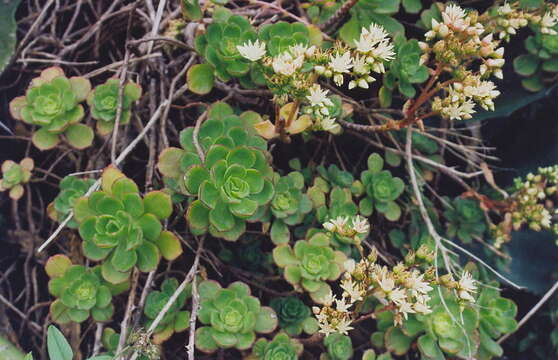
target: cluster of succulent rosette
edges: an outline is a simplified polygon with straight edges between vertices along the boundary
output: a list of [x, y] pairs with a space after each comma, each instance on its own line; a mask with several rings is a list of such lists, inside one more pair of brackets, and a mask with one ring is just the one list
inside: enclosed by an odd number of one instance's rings
[[[343, 97], [329, 94], [333, 86], [370, 91], [375, 81], [382, 80], [377, 100], [384, 108], [400, 100], [404, 119], [413, 123], [434, 115], [449, 120], [471, 119], [476, 105], [494, 111], [494, 100], [500, 93], [489, 77], [502, 78], [503, 42], [518, 29], [532, 24], [538, 34], [527, 39], [529, 53], [513, 62], [520, 75], [540, 77], [542, 72], [557, 72], [557, 6], [529, 12], [507, 3], [491, 10], [495, 15], [467, 11], [455, 4], [433, 5], [420, 20], [426, 29], [425, 42], [407, 38], [377, 23], [364, 20], [351, 11], [351, 29], [343, 26], [339, 40], [329, 41], [317, 27], [283, 21], [256, 27], [247, 19], [220, 6], [213, 9], [213, 20], [195, 37], [195, 48], [205, 62], [189, 68], [187, 79], [190, 91], [205, 96], [217, 81], [236, 81], [245, 88], [267, 87], [273, 96], [274, 118], [251, 111], [241, 111], [222, 102], [212, 103], [194, 124], [179, 131], [179, 147], [168, 147], [160, 153], [157, 164], [164, 188], [142, 194], [137, 184], [114, 166], [105, 168], [99, 180], [68, 175], [59, 184], [60, 192], [47, 209], [51, 219], [78, 231], [86, 264], [77, 256], [54, 255], [46, 263], [50, 292], [55, 298], [50, 307], [51, 319], [58, 323], [111, 320], [114, 312], [113, 297], [127, 291], [133, 272], [155, 272], [162, 258], [172, 262], [182, 254], [182, 243], [169, 225], [174, 205], [183, 210], [189, 236], [207, 238], [222, 249], [220, 258], [241, 258], [225, 248], [234, 245], [249, 265], [247, 273], [264, 268], [289, 286], [290, 296], [274, 297], [266, 307], [245, 282], [234, 282], [225, 287], [200, 270], [194, 295], [191, 283], [178, 295], [179, 281], [166, 275], [158, 289], [146, 294], [142, 326], [154, 326], [151, 342], [158, 345], [197, 322], [194, 347], [209, 355], [223, 348], [241, 352], [246, 359], [293, 360], [300, 358], [306, 334], [324, 342], [320, 360], [349, 360], [355, 355], [349, 332], [357, 321], [375, 318], [378, 326], [369, 339], [374, 348], [402, 357], [415, 347], [424, 359], [465, 358], [490, 359], [503, 353], [495, 339], [516, 329], [516, 305], [499, 295], [495, 286], [479, 288], [479, 273], [470, 269], [438, 275], [439, 248], [418, 212], [416, 202], [398, 171], [403, 151], [370, 154], [358, 178], [345, 169], [341, 156], [339, 164], [297, 166], [287, 173], [274, 169], [269, 143], [299, 134], [307, 141], [310, 130], [341, 134], [341, 124], [353, 125], [351, 105]], [[94, 131], [84, 123], [86, 100], [98, 134], [104, 137], [131, 120], [133, 103], [143, 95], [140, 85], [112, 78], [94, 88], [85, 77], [67, 77], [60, 67], [45, 69], [30, 85], [26, 95], [11, 100], [11, 116], [37, 128], [31, 142], [41, 150], [52, 149], [62, 141], [79, 150], [89, 147], [94, 139]], [[544, 202], [557, 193], [558, 169], [546, 168], [516, 183], [507, 221], [490, 228], [500, 246], [512, 230], [527, 224], [534, 230], [558, 228]], [[477, 197], [457, 197], [451, 201], [443, 198], [446, 235], [467, 244], [487, 231], [487, 210]], [[4, 161], [0, 191], [9, 190], [11, 199], [20, 199], [33, 169], [33, 161], [27, 157], [19, 163]], [[376, 233], [391, 226], [389, 241], [402, 252], [404, 262], [383, 259], [381, 264], [371, 239], [385, 240]], [[435, 165], [443, 162], [438, 144], [419, 132], [412, 135], [414, 150]], [[107, 328], [102, 339], [112, 355], [118, 334]], [[427, 183], [434, 168], [417, 163], [415, 169]], [[194, 5], [186, 0], [183, 11], [190, 19], [201, 19]], [[316, 18], [330, 6], [314, 1]], [[188, 300], [199, 295], [199, 309], [188, 308]], [[375, 350], [367, 349], [362, 359], [376, 360]], [[255, 233], [265, 241], [249, 241], [247, 233]], [[413, 236], [410, 242], [401, 228], [408, 225]], [[172, 298], [173, 302], [159, 321], [152, 325]], [[404, 1], [406, 10], [415, 11], [410, 1]], [[265, 267], [261, 264], [266, 256], [272, 258]], [[172, 33], [178, 33], [179, 24], [173, 24]]]
[[131, 114], [130, 110], [133, 103], [141, 97], [142, 92], [140, 86], [132, 82], [127, 82], [123, 88], [123, 93], [121, 102], [119, 95], [120, 83], [118, 79], [110, 79], [104, 84], [98, 86], [93, 89], [89, 80], [84, 77], [72, 77], [68, 78], [60, 67], [51, 67], [42, 71], [39, 77], [33, 79], [25, 95], [17, 97], [10, 102], [10, 112], [13, 118], [38, 127], [31, 139], [34, 145], [41, 150], [51, 149], [58, 145], [62, 139], [74, 148], [81, 150], [91, 146], [94, 138], [94, 132], [88, 125], [81, 123], [85, 116], [85, 110], [82, 104], [86, 99], [91, 109], [92, 118], [98, 120], [97, 127], [100, 135], [105, 135], [113, 128], [117, 118], [118, 105], [120, 104], [120, 119], [119, 124], [125, 124], [129, 121]]

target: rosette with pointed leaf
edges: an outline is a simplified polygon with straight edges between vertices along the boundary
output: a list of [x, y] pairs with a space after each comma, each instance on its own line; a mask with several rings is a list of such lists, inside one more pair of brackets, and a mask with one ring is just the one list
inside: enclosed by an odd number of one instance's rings
[[274, 218], [271, 230], [271, 239], [275, 244], [279, 244], [288, 242], [290, 238], [290, 232], [288, 226], [298, 225], [303, 222], [305, 215], [312, 210], [312, 203], [308, 195], [303, 193], [304, 183], [304, 176], [299, 172], [292, 172], [285, 176], [276, 176], [275, 191], [275, 195], [272, 200], [270, 206], [271, 213]]
[[253, 87], [253, 81], [250, 75], [250, 70], [255, 66], [252, 62], [241, 55], [237, 47], [245, 44], [250, 41], [254, 42], [258, 36], [253, 27], [245, 17], [238, 15], [233, 15], [228, 11], [215, 12], [221, 16], [214, 16], [213, 22], [207, 27], [207, 31], [203, 34], [197, 36], [195, 40], [196, 51], [205, 58], [205, 60], [215, 68], [215, 74], [221, 81], [228, 81], [232, 78], [240, 78], [241, 82]]
[[[117, 114], [119, 95], [120, 80], [117, 78], [110, 78], [105, 83], [95, 87], [89, 94], [87, 98], [87, 102], [91, 109], [91, 114], [93, 118], [97, 120], [97, 130], [101, 135], [105, 135], [111, 132], [114, 128]], [[118, 124], [123, 125], [129, 123], [131, 116], [131, 108], [134, 102], [138, 100], [142, 94], [142, 87], [133, 82], [129, 81], [124, 84], [122, 99], [121, 111], [121, 116]]]
[[465, 243], [470, 243], [474, 236], [481, 237], [486, 229], [487, 228], [483, 212], [479, 205], [478, 201], [474, 199], [455, 198], [452, 204], [453, 208], [448, 208], [444, 213], [444, 215], [448, 221], [447, 228], [447, 232], [450, 237], [456, 236]]
[[324, 338], [324, 344], [327, 350], [327, 354], [319, 359], [328, 360], [348, 360], [352, 358], [354, 352], [351, 337], [337, 333], [333, 333]]
[[360, 212], [365, 216], [370, 216], [375, 209], [384, 215], [389, 221], [397, 221], [401, 215], [401, 208], [395, 201], [403, 192], [405, 188], [405, 184], [400, 178], [392, 176], [390, 170], [383, 170], [384, 160], [379, 154], [375, 153], [369, 156], [368, 161], [368, 170], [361, 172], [361, 181], [365, 188], [367, 196], [360, 200], [359, 206]]
[[185, 188], [188, 193], [198, 197], [190, 205], [187, 212], [187, 219], [192, 230], [198, 233], [202, 233], [208, 230], [214, 236], [230, 241], [234, 241], [246, 231], [246, 221], [254, 221], [260, 218], [265, 210], [265, 205], [270, 202], [274, 194], [274, 189], [269, 175], [272, 171], [262, 151], [258, 149], [245, 146], [239, 146], [231, 149], [219, 144], [210, 146], [203, 165], [194, 165], [188, 168], [184, 177]]
[[[79, 198], [85, 195], [89, 188], [94, 184], [95, 180], [91, 179], [81, 179], [75, 176], [67, 176], [59, 183], [60, 192], [51, 204], [48, 205], [47, 211], [50, 218], [59, 222], [63, 221], [73, 209], [75, 201]], [[78, 224], [73, 217], [66, 225], [70, 228], [77, 228]]]
[[275, 311], [278, 317], [280, 327], [288, 334], [292, 336], [297, 336], [303, 331], [308, 334], [314, 334], [318, 329], [318, 324], [309, 307], [304, 304], [298, 297], [291, 296], [285, 297], [275, 298], [271, 300], [270, 305]]
[[31, 125], [35, 125], [40, 128], [33, 134], [32, 141], [35, 146], [42, 150], [50, 149], [59, 144], [61, 134], [71, 146], [79, 149], [83, 149], [91, 145], [94, 135], [92, 129], [85, 125], [78, 123], [84, 118], [84, 108], [80, 103], [84, 101], [91, 89], [91, 85], [88, 79], [81, 77], [75, 77], [67, 78], [60, 67], [51, 67], [42, 71], [40, 77], [33, 79], [25, 95], [14, 99], [10, 103], [10, 113], [16, 119]]
[[48, 260], [44, 268], [51, 279], [48, 284], [49, 292], [58, 299], [53, 302], [50, 307], [50, 314], [52, 319], [59, 324], [64, 324], [71, 321], [81, 323], [91, 316], [95, 321], [105, 322], [110, 320], [114, 311], [112, 303], [112, 297], [126, 290], [129, 286], [128, 282], [115, 286], [104, 281], [101, 276], [99, 267], [89, 268], [79, 265], [73, 265], [70, 259], [64, 255], [55, 255]]
[[241, 350], [246, 350], [250, 348], [256, 339], [256, 333], [270, 333], [277, 327], [277, 316], [271, 307], [262, 307], [258, 298], [251, 296], [250, 288], [242, 282], [231, 283], [227, 288], [222, 288], [216, 281], [203, 281], [198, 287], [200, 298], [200, 307], [198, 315], [200, 322], [207, 326], [199, 327], [196, 331], [196, 347], [201, 351], [210, 353], [220, 348], [235, 348]]
[[19, 164], [11, 160], [5, 160], [2, 164], [1, 169], [2, 173], [2, 177], [0, 180], [0, 192], [9, 191], [9, 196], [14, 200], [18, 200], [23, 196], [24, 192], [23, 184], [28, 183], [31, 177], [31, 172], [34, 167], [34, 161], [30, 158], [25, 158], [21, 160]]
[[79, 225], [79, 232], [83, 240], [83, 251], [85, 256], [94, 261], [102, 261], [102, 275], [108, 281], [115, 284], [127, 280], [132, 269], [136, 265], [141, 272], [148, 272], [154, 270], [158, 265], [161, 255], [168, 260], [173, 260], [182, 253], [181, 243], [170, 231], [162, 231], [161, 221], [169, 217], [172, 212], [172, 204], [169, 195], [161, 191], [152, 191], [141, 198], [137, 185], [115, 168], [109, 167], [102, 174], [102, 190], [95, 192], [88, 197], [79, 198], [74, 204], [74, 216]]
[[320, 232], [307, 231], [307, 240], [298, 240], [293, 247], [287, 244], [282, 244], [276, 247], [273, 251], [273, 258], [275, 262], [279, 267], [284, 268], [284, 278], [299, 291], [307, 291], [315, 302], [319, 303], [323, 303], [323, 298], [330, 292], [331, 288], [326, 282], [338, 279], [341, 274], [346, 255], [341, 252], [332, 250], [329, 236]]
[[[198, 143], [205, 154], [212, 145], [218, 144], [230, 148], [243, 145], [259, 149], [267, 156], [267, 142], [256, 135], [253, 125], [262, 120], [258, 113], [250, 111], [245, 112], [238, 116], [233, 113], [233, 109], [225, 103], [219, 102], [214, 104], [209, 108], [207, 118], [200, 127], [198, 135]], [[202, 164], [194, 142], [194, 127], [189, 127], [180, 132], [180, 142], [181, 148], [169, 147], [160, 154], [157, 166], [162, 175], [167, 187], [177, 193], [187, 194], [184, 184], [184, 174], [191, 166]]]
[[290, 338], [286, 333], [278, 333], [271, 341], [263, 338], [259, 339], [253, 346], [252, 353], [246, 360], [294, 360], [298, 359], [304, 349], [302, 344], [296, 340]]
[[[187, 300], [191, 295], [191, 284], [180, 293], [154, 331], [153, 340], [154, 344], [159, 344], [169, 339], [175, 333], [181, 332], [185, 330], [189, 327], [190, 316], [190, 312], [186, 310], [181, 310], [184, 306]], [[144, 309], [144, 313], [148, 320], [146, 324], [148, 329], [177, 289], [179, 285], [178, 281], [173, 278], [169, 278], [162, 283], [160, 291], [152, 291], [147, 296]]]

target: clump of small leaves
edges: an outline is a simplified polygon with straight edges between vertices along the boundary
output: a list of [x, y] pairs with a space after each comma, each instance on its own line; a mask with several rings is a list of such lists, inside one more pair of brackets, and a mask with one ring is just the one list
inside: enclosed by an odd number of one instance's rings
[[[185, 331], [189, 326], [190, 316], [190, 312], [186, 310], [181, 310], [184, 306], [187, 300], [191, 295], [191, 286], [189, 286], [178, 295], [178, 297], [163, 317], [158, 326], [154, 329], [153, 343], [159, 344], [169, 339], [175, 333]], [[158, 315], [179, 286], [178, 281], [173, 278], [169, 278], [162, 283], [160, 291], [153, 291], [148, 294], [145, 304], [144, 313], [148, 320], [145, 326], [148, 328]]]
[[448, 221], [447, 230], [448, 235], [452, 237], [456, 236], [465, 243], [470, 243], [475, 236], [479, 237], [483, 234], [487, 227], [485, 221], [483, 212], [479, 205], [478, 201], [474, 199], [455, 198], [452, 203], [453, 207], [448, 209], [444, 212], [444, 215]]
[[274, 193], [274, 188], [269, 175], [272, 171], [263, 154], [260, 150], [244, 146], [240, 146], [230, 149], [225, 146], [216, 144], [211, 146], [202, 165], [194, 165], [187, 169], [184, 179], [185, 188], [188, 193], [197, 197], [188, 208], [187, 217], [191, 229], [198, 233], [202, 233], [208, 230], [213, 236], [234, 242], [246, 231], [246, 221], [256, 220], [262, 216], [265, 210], [264, 206], [270, 202]]
[[168, 218], [172, 212], [172, 204], [169, 195], [161, 191], [152, 191], [141, 198], [137, 185], [115, 168], [109, 167], [102, 174], [102, 189], [86, 197], [79, 198], [74, 204], [74, 216], [79, 225], [79, 232], [83, 240], [83, 251], [85, 256], [94, 261], [103, 261], [101, 268], [103, 276], [107, 281], [116, 284], [127, 280], [133, 267], [137, 266], [140, 271], [147, 272], [154, 270], [158, 265], [161, 255], [168, 260], [173, 260], [182, 253], [181, 243], [170, 231], [162, 231], [161, 221]]
[[[114, 128], [118, 109], [120, 80], [117, 78], [110, 78], [105, 83], [95, 87], [89, 94], [87, 98], [87, 102], [90, 107], [92, 117], [97, 120], [97, 130], [100, 135], [105, 135], [111, 132]], [[121, 116], [119, 120], [119, 125], [124, 125], [130, 122], [131, 115], [131, 110], [132, 104], [140, 98], [142, 94], [142, 90], [141, 86], [128, 80], [124, 85], [121, 106]]]
[[[258, 136], [252, 126], [262, 119], [257, 113], [250, 111], [245, 112], [238, 116], [233, 113], [233, 109], [226, 103], [219, 102], [214, 104], [208, 109], [207, 120], [202, 123], [197, 138], [199, 145], [205, 154], [211, 146], [217, 144], [231, 148], [238, 146], [247, 146], [259, 149], [266, 155], [267, 142]], [[166, 186], [178, 194], [188, 194], [184, 186], [184, 178], [186, 170], [195, 165], [201, 165], [202, 161], [196, 148], [194, 137], [194, 127], [188, 127], [180, 132], [180, 142], [181, 148], [169, 147], [160, 154], [157, 166], [163, 177]]]
[[339, 251], [334, 251], [331, 246], [330, 237], [324, 233], [308, 231], [307, 240], [298, 240], [293, 247], [287, 244], [282, 244], [276, 247], [273, 251], [273, 257], [275, 262], [279, 267], [284, 268], [284, 278], [298, 291], [307, 291], [315, 302], [319, 303], [323, 303], [325, 297], [331, 290], [330, 286], [325, 282], [336, 280], [341, 274], [343, 263], [346, 259], [346, 255]]
[[298, 298], [294, 296], [273, 298], [269, 304], [275, 311], [278, 317], [280, 326], [288, 335], [295, 336], [299, 335], [303, 331], [308, 334], [314, 334], [318, 329], [318, 324], [316, 319], [312, 315], [311, 309], [307, 306]]
[[416, 90], [413, 85], [422, 83], [428, 79], [429, 75], [428, 68], [422, 64], [421, 59], [423, 52], [419, 46], [419, 42], [415, 39], [405, 40], [399, 37], [395, 44], [397, 56], [394, 60], [390, 62], [390, 70], [384, 74], [384, 79], [383, 86], [379, 92], [381, 101], [383, 106], [391, 106], [392, 92], [396, 89], [403, 95], [408, 98], [413, 98], [416, 94]]
[[324, 344], [327, 350], [327, 354], [323, 354], [320, 358], [322, 360], [347, 360], [352, 358], [354, 352], [352, 342], [350, 337], [348, 336], [337, 333], [334, 333], [327, 336], [324, 340]]
[[196, 37], [195, 41], [196, 51], [204, 57], [208, 63], [214, 67], [215, 74], [221, 81], [227, 81], [233, 78], [241, 78], [241, 82], [252, 83], [250, 76], [251, 62], [241, 55], [237, 47], [249, 42], [253, 42], [257, 40], [257, 36], [256, 32], [248, 20], [244, 17], [238, 15], [234, 15], [229, 11], [218, 11], [219, 17], [215, 16], [212, 23], [208, 26], [206, 32]]
[[389, 221], [397, 221], [401, 215], [401, 207], [395, 202], [403, 192], [405, 188], [404, 182], [399, 178], [393, 176], [389, 170], [382, 170], [385, 162], [379, 154], [375, 153], [369, 156], [368, 161], [368, 169], [361, 173], [361, 180], [366, 192], [366, 196], [359, 202], [359, 209], [362, 215], [366, 216], [370, 216], [374, 209], [383, 214]]
[[70, 259], [64, 255], [56, 255], [48, 259], [45, 269], [51, 279], [48, 284], [49, 292], [58, 299], [53, 302], [50, 307], [51, 318], [56, 322], [60, 324], [64, 324], [71, 321], [80, 323], [92, 316], [95, 321], [100, 322], [105, 322], [111, 319], [114, 311], [114, 307], [112, 303], [112, 296], [126, 289], [127, 284], [118, 288], [111, 287], [101, 278], [99, 268], [87, 268], [82, 265], [73, 265]]
[[250, 294], [250, 289], [246, 284], [239, 282], [232, 283], [226, 288], [222, 288], [216, 281], [203, 281], [198, 288], [200, 299], [200, 306], [198, 318], [202, 324], [207, 325], [196, 329], [196, 346], [200, 351], [211, 353], [220, 348], [235, 348], [241, 350], [247, 350], [252, 346], [256, 338], [256, 333], [266, 334], [271, 332], [277, 327], [277, 317], [273, 309], [261, 306], [259, 300]]
[[33, 159], [29, 158], [23, 158], [19, 164], [11, 160], [5, 160], [2, 164], [1, 169], [2, 173], [2, 177], [0, 180], [0, 192], [9, 191], [9, 195], [11, 199], [16, 200], [20, 199], [24, 193], [24, 189], [23, 185], [29, 182], [34, 165]]
[[84, 118], [84, 108], [80, 103], [84, 101], [91, 89], [91, 85], [88, 79], [81, 77], [75, 77], [67, 78], [60, 67], [51, 67], [42, 71], [40, 77], [33, 79], [25, 95], [14, 99], [10, 103], [10, 113], [16, 119], [31, 125], [35, 125], [40, 128], [33, 134], [32, 141], [35, 146], [41, 150], [46, 150], [55, 147], [60, 141], [61, 134], [71, 146], [80, 149], [88, 148], [92, 143], [94, 135], [92, 129], [85, 125], [78, 123]]
[[[50, 218], [59, 222], [63, 221], [73, 209], [75, 201], [86, 194], [89, 189], [96, 181], [92, 179], [81, 179], [75, 176], [67, 176], [59, 183], [60, 192], [51, 204], [48, 205], [47, 211]], [[73, 217], [66, 225], [70, 228], [77, 228], [78, 224]]]
[[301, 173], [296, 171], [282, 177], [277, 176], [277, 180], [275, 186], [275, 195], [272, 200], [270, 206], [270, 211], [274, 218], [270, 233], [272, 241], [276, 244], [288, 242], [290, 238], [289, 225], [293, 226], [302, 223], [306, 214], [312, 210], [312, 203], [308, 195], [303, 193], [304, 183], [304, 178]]
[[251, 360], [297, 360], [303, 351], [303, 345], [295, 339], [291, 339], [286, 333], [279, 333], [270, 341], [263, 338], [260, 339], [253, 345], [252, 354], [246, 359]]

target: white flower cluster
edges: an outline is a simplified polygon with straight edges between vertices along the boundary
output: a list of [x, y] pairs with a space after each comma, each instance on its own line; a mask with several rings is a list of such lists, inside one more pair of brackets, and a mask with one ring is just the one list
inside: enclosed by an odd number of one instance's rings
[[477, 288], [476, 285], [476, 281], [468, 271], [464, 271], [458, 283], [457, 282], [456, 290], [459, 298], [468, 302], [474, 303], [475, 301], [473, 294], [476, 293]]
[[530, 13], [521, 9], [518, 2], [514, 3], [505, 2], [502, 6], [498, 7], [497, 12], [499, 16], [497, 23], [500, 27], [499, 38], [509, 40], [510, 35], [515, 35], [519, 29], [526, 26], [530, 23], [539, 25], [542, 34], [557, 35], [557, 31], [554, 29], [558, 23], [558, 5], [549, 3], [547, 4], [548, 10], [541, 15], [534, 13]]
[[470, 119], [475, 112], [474, 108], [476, 103], [486, 110], [494, 111], [494, 99], [501, 94], [496, 88], [496, 85], [491, 81], [483, 80], [478, 76], [470, 75], [462, 82], [457, 82], [450, 85], [447, 90], [447, 95], [445, 98], [435, 97], [432, 104], [433, 111], [439, 112], [440, 115], [451, 120], [457, 120]]
[[360, 243], [360, 236], [368, 233], [370, 229], [370, 225], [367, 219], [359, 215], [357, 215], [351, 218], [347, 216], [340, 216], [327, 222], [322, 225], [328, 232], [335, 233], [343, 237], [352, 238], [355, 243]]
[[391, 270], [376, 263], [377, 255], [375, 249], [371, 255], [357, 263], [352, 259], [345, 262], [345, 272], [341, 281], [342, 294], [340, 298], [336, 297], [331, 293], [326, 297], [323, 308], [314, 307], [313, 311], [320, 325], [320, 332], [326, 334], [337, 332], [345, 334], [352, 329], [351, 324], [354, 315], [350, 310], [356, 302], [362, 301], [369, 296], [374, 296], [382, 302], [387, 310], [391, 310], [395, 313], [394, 321], [395, 325], [401, 325], [408, 315], [413, 313], [422, 314], [428, 314], [432, 312], [428, 304], [430, 298], [429, 293], [433, 290], [431, 281], [427, 279], [427, 275], [419, 270], [400, 263]]
[[314, 84], [309, 90], [309, 95], [305, 96], [309, 103], [309, 106], [305, 108], [305, 113], [311, 115], [315, 120], [315, 128], [337, 134], [341, 131], [341, 127], [336, 121], [336, 119], [330, 116], [330, 110], [329, 108], [334, 106], [334, 104], [328, 96], [328, 90], [323, 90], [319, 84]]
[[369, 88], [369, 83], [375, 81], [374, 77], [370, 75], [372, 72], [381, 73], [385, 72], [385, 63], [393, 59], [395, 55], [394, 51], [394, 47], [387, 32], [379, 25], [373, 23], [367, 28], [362, 28], [359, 39], [355, 41], [356, 49], [339, 48], [335, 49], [333, 53], [329, 55], [329, 60], [327, 64], [315, 66], [315, 71], [319, 74], [328, 77], [332, 77], [336, 85], [342, 86], [344, 82], [344, 76], [349, 75], [354, 79], [349, 82], [349, 90], [358, 86], [365, 89]]

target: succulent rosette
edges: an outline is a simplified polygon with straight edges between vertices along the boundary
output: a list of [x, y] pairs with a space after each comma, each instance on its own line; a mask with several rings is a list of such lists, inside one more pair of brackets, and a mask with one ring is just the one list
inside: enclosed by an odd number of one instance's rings
[[0, 180], [0, 192], [9, 190], [9, 196], [14, 200], [18, 200], [23, 196], [24, 192], [23, 184], [28, 183], [31, 177], [31, 172], [34, 167], [34, 161], [30, 158], [23, 158], [19, 164], [11, 160], [7, 160], [3, 162], [1, 167], [2, 177]]
[[250, 288], [242, 282], [231, 283], [227, 288], [222, 288], [216, 281], [204, 281], [199, 284], [200, 306], [198, 318], [202, 324], [207, 325], [196, 329], [196, 347], [201, 351], [210, 353], [220, 348], [235, 348], [241, 350], [249, 349], [253, 344], [256, 338], [256, 333], [270, 333], [277, 327], [277, 316], [271, 307], [262, 307], [259, 300], [250, 294]]
[[263, 215], [265, 207], [272, 199], [274, 190], [270, 177], [272, 171], [263, 152], [258, 149], [245, 146], [240, 146], [230, 149], [222, 145], [216, 144], [211, 146], [202, 165], [193, 165], [186, 172], [184, 179], [185, 188], [188, 193], [198, 197], [190, 205], [187, 212], [190, 228], [197, 233], [202, 233], [208, 230], [213, 236], [235, 242], [246, 230], [246, 221], [255, 221]]
[[[155, 344], [159, 344], [169, 339], [175, 333], [181, 332], [185, 330], [189, 327], [190, 316], [190, 312], [186, 310], [181, 310], [184, 306], [187, 300], [191, 295], [191, 286], [189, 286], [181, 292], [169, 309], [165, 314], [159, 324], [154, 330], [153, 341]], [[147, 319], [146, 327], [149, 327], [159, 314], [177, 289], [179, 285], [177, 280], [173, 278], [169, 278], [162, 283], [160, 291], [151, 291], [147, 296], [144, 309], [144, 313]]]
[[91, 89], [91, 85], [88, 79], [81, 77], [75, 77], [67, 78], [60, 67], [51, 67], [42, 71], [40, 77], [33, 79], [25, 96], [17, 97], [10, 102], [10, 112], [14, 118], [39, 127], [32, 137], [33, 145], [42, 150], [50, 149], [59, 144], [61, 134], [72, 147], [83, 149], [91, 145], [94, 135], [92, 129], [85, 125], [78, 123], [84, 118], [84, 108], [80, 103], [84, 101]]
[[[59, 184], [60, 192], [54, 200], [48, 207], [47, 210], [49, 217], [55, 221], [63, 221], [73, 209], [75, 201], [86, 194], [89, 189], [96, 181], [92, 179], [83, 179], [73, 176], [65, 176]], [[71, 228], [78, 228], [78, 224], [73, 218], [65, 225]]]
[[316, 319], [312, 315], [310, 308], [303, 303], [298, 297], [291, 296], [285, 297], [275, 298], [271, 300], [270, 305], [275, 311], [278, 317], [280, 327], [288, 334], [292, 336], [298, 335], [303, 331], [308, 334], [312, 334], [318, 330], [318, 324]]
[[88, 197], [79, 198], [74, 204], [74, 216], [79, 225], [79, 232], [83, 240], [83, 247], [84, 255], [90, 259], [96, 261], [104, 260], [102, 264], [102, 274], [107, 281], [117, 284], [127, 279], [133, 267], [137, 266], [140, 271], [147, 272], [154, 270], [158, 265], [161, 255], [168, 260], [173, 260], [183, 252], [179, 241], [170, 231], [162, 231], [161, 221], [169, 217], [172, 212], [172, 205], [169, 194], [159, 191], [153, 191], [145, 195], [143, 200], [136, 184], [114, 168], [110, 167], [104, 171], [102, 178], [102, 191], [95, 192]]
[[324, 340], [324, 344], [327, 350], [327, 355], [326, 359], [331, 360], [348, 360], [352, 358], [354, 352], [352, 342], [350, 337], [348, 336], [337, 333], [334, 333], [327, 336]]
[[115, 287], [104, 281], [101, 276], [99, 267], [93, 268], [88, 268], [81, 265], [73, 265], [70, 259], [64, 255], [56, 255], [48, 259], [45, 269], [51, 279], [48, 284], [49, 292], [58, 299], [51, 304], [50, 311], [52, 319], [59, 324], [64, 324], [71, 321], [79, 323], [92, 316], [95, 321], [105, 322], [111, 319], [114, 309], [112, 302], [112, 296], [126, 290], [129, 284], [125, 283]]
[[294, 286], [296, 290], [302, 291], [303, 289], [308, 292], [314, 301], [318, 303], [323, 303], [325, 297], [331, 290], [330, 286], [325, 282], [338, 279], [341, 273], [346, 256], [341, 252], [332, 250], [329, 236], [323, 233], [309, 231], [307, 235], [308, 239], [297, 241], [293, 247], [287, 244], [282, 244], [276, 247], [273, 251], [273, 258], [275, 262], [279, 267], [284, 268], [284, 276], [286, 280]]
[[480, 237], [487, 228], [483, 210], [481, 209], [478, 201], [474, 199], [456, 198], [453, 201], [453, 208], [448, 208], [444, 213], [444, 215], [448, 221], [447, 230], [448, 235], [452, 237], [456, 236], [465, 243], [470, 243], [474, 236]]
[[[118, 107], [120, 80], [117, 78], [110, 78], [105, 83], [95, 87], [90, 93], [87, 98], [87, 102], [91, 109], [91, 114], [93, 118], [97, 120], [97, 130], [101, 135], [105, 135], [111, 132], [115, 125]], [[138, 100], [142, 94], [142, 88], [137, 84], [129, 81], [124, 85], [121, 108], [121, 117], [119, 121], [120, 126], [129, 123], [131, 116], [131, 108], [134, 102]]]
[[260, 339], [254, 344], [252, 354], [247, 358], [250, 360], [297, 360], [303, 351], [303, 345], [295, 339], [291, 339], [286, 333], [279, 333], [270, 341], [266, 339]]
[[368, 161], [368, 170], [363, 171], [361, 175], [361, 180], [366, 192], [366, 196], [359, 203], [360, 212], [365, 216], [370, 216], [374, 208], [385, 216], [389, 221], [396, 221], [401, 215], [401, 207], [395, 202], [405, 189], [405, 184], [400, 178], [392, 176], [390, 170], [383, 170], [384, 160], [379, 154], [375, 153], [369, 156]]

